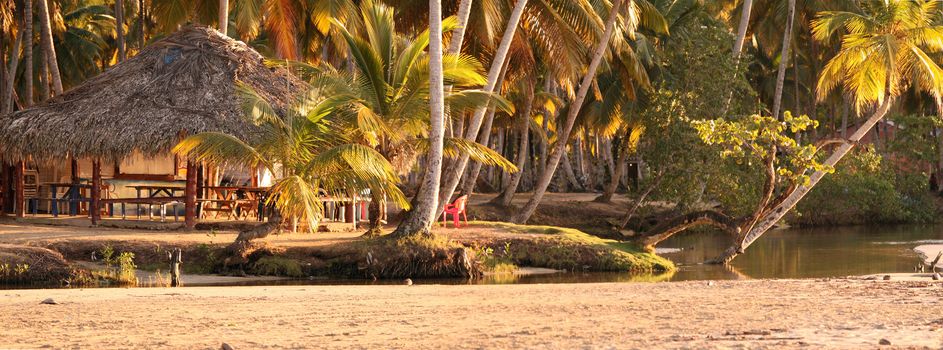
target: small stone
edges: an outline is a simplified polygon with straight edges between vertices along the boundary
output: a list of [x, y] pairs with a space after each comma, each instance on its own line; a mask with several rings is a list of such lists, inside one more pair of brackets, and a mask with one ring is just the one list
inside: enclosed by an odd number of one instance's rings
[[51, 298], [47, 298], [41, 302], [41, 304], [54, 305], [58, 305], [59, 303], [53, 299]]
[[883, 280], [887, 281], [891, 280], [891, 276], [889, 275], [885, 275], [884, 277], [883, 275]]
[[936, 281], [941, 280], [941, 276], [940, 273], [934, 273], [932, 277], [932, 279]]
[[406, 278], [404, 282], [405, 284], [405, 285], [409, 286], [413, 285], [413, 281], [411, 279], [407, 278], [407, 280]]
[[881, 338], [879, 342], [879, 345], [891, 345], [891, 342], [889, 340]]
[[234, 350], [234, 347], [226, 343], [222, 343], [221, 348], [219, 349], [224, 350]]
[[714, 281], [710, 281], [706, 284], [709, 286], [713, 286], [715, 285]]

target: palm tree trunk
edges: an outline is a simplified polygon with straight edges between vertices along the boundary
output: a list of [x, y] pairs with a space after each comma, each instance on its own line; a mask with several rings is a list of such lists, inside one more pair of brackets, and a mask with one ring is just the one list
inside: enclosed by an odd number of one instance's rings
[[[556, 108], [554, 108], [552, 112], [549, 108], [544, 108], [545, 113], [541, 125], [544, 137], [541, 137], [539, 145], [539, 161], [536, 168], [538, 174], [543, 172], [546, 164], [548, 146], [549, 124], [549, 120], [556, 118]], [[554, 79], [547, 75], [544, 82], [544, 92], [554, 94], [556, 91]], [[572, 168], [570, 170], [572, 173]]]
[[[457, 14], [458, 23], [457, 27], [453, 29], [447, 53], [450, 55], [456, 55], [460, 53], [463, 45], [466, 30], [471, 10], [472, 0], [461, 0]], [[454, 137], [462, 134], [464, 126], [464, 116], [459, 116], [457, 125], [453, 125], [454, 118], [446, 105], [446, 116], [448, 116], [448, 131], [449, 137]], [[451, 94], [452, 86], [446, 86], [446, 95]]]
[[444, 117], [445, 113], [443, 71], [441, 0], [429, 0], [430, 38], [429, 51], [430, 61], [430, 126], [430, 148], [426, 161], [426, 169], [420, 191], [417, 195], [416, 207], [408, 217], [402, 221], [393, 234], [400, 236], [407, 236], [428, 233], [434, 221], [438, 204], [438, 194], [441, 178], [445, 129], [444, 124]]
[[[491, 130], [493, 125], [493, 121], [496, 111], [493, 106], [489, 106], [487, 110], [487, 115], [481, 129], [477, 142], [488, 147], [490, 142]], [[474, 162], [465, 176], [464, 182], [462, 188], [462, 192], [469, 195], [473, 193], [482, 165], [480, 162]], [[496, 84], [498, 94], [504, 81], [508, 66], [508, 59], [503, 64], [502, 69]]]
[[457, 54], [461, 51], [470, 14], [473, 0], [461, 0], [457, 14], [458, 23], [457, 27], [453, 29], [450, 44], [447, 53], [451, 55]]
[[617, 161], [611, 171], [612, 176], [602, 195], [595, 200], [605, 203], [610, 203], [614, 195], [617, 190], [623, 176], [625, 168], [623, 165], [627, 162], [628, 156], [628, 151], [622, 150], [619, 155]]
[[219, 11], [218, 26], [219, 30], [222, 34], [227, 35], [228, 33], [229, 11], [229, 0], [219, 0], [219, 8], [218, 13]]
[[528, 158], [530, 117], [533, 106], [534, 94], [530, 93], [527, 97], [522, 114], [518, 116], [519, 140], [518, 152], [515, 164], [519, 171], [511, 175], [508, 185], [503, 191], [500, 196], [496, 198], [499, 205], [506, 207], [510, 206], [524, 173], [524, 168]]
[[42, 45], [46, 51], [52, 81], [53, 91], [56, 96], [62, 94], [63, 88], [60, 71], [58, 65], [54, 44], [50, 20], [50, 12], [48, 6], [48, 0], [38, 0], [38, 5], [37, 12], [40, 18], [41, 28]]
[[[730, 262], [747, 248], [757, 239], [775, 225], [791, 210], [795, 207], [798, 203], [825, 175], [825, 171], [817, 171], [811, 175], [807, 184], [800, 186], [770, 212], [758, 221], [739, 243], [729, 248], [720, 256], [711, 262], [725, 264]], [[893, 97], [887, 97], [867, 121], [857, 129], [846, 142], [840, 144], [834, 152], [823, 164], [830, 167], [834, 167], [854, 146], [860, 140], [886, 115], [893, 103]]]
[[558, 135], [557, 142], [549, 157], [545, 171], [541, 174], [532, 197], [517, 215], [512, 219], [516, 223], [526, 223], [536, 210], [551, 181], [563, 155], [566, 151], [567, 142], [578, 115], [604, 55], [608, 49], [610, 40], [621, 8], [624, 0], [615, 0], [605, 26], [605, 30], [595, 50], [588, 68], [580, 84], [580, 89], [575, 98], [571, 103], [565, 124]]
[[42, 58], [40, 60], [40, 68], [39, 75], [37, 81], [39, 84], [39, 100], [44, 101], [50, 98], [51, 82], [49, 78], [49, 67], [48, 63], [47, 54], [44, 50], [40, 54]]
[[126, 50], [126, 46], [124, 26], [124, 4], [123, 0], [115, 0], [114, 10], [116, 26], [116, 37], [118, 53], [118, 62], [122, 62], [127, 58]]
[[579, 181], [576, 175], [570, 162], [568, 154], [565, 151], [564, 153], [562, 161], [565, 177], [570, 184], [575, 190], [580, 191], [584, 190], [583, 185]]
[[24, 47], [24, 42], [22, 32], [16, 39], [13, 44], [7, 69], [4, 93], [2, 97], [4, 102], [4, 109], [2, 112], [5, 114], [13, 112], [15, 105], [14, 99], [13, 99], [15, 87], [15, 80], [19, 62], [19, 51], [21, 47]]
[[[21, 35], [24, 39], [23, 42], [24, 76], [24, 93], [22, 97], [23, 102], [27, 107], [33, 104], [33, 74], [33, 51], [32, 42], [33, 34], [32, 30], [33, 26], [33, 19], [32, 0], [25, 0], [24, 5], [23, 30]], [[15, 75], [15, 71], [12, 71]]]
[[[795, 15], [796, 0], [788, 0], [789, 8], [788, 17], [783, 39], [777, 78], [775, 89], [772, 117], [778, 119], [782, 103], [782, 98], [786, 68], [788, 66], [788, 62], [792, 33], [793, 24]], [[798, 100], [798, 95], [796, 97]]]
[[743, 48], [749, 23], [751, 15], [753, 0], [744, 0], [741, 11], [741, 17], [738, 28], [737, 35], [733, 48], [733, 52], [732, 53], [734, 58], [739, 59]]
[[[517, 0], [506, 26], [501, 42], [496, 51], [490, 68], [486, 85], [482, 90], [486, 92], [494, 92], [497, 86], [497, 82], [503, 71], [510, 47], [517, 29], [525, 7], [528, 0]], [[468, 155], [463, 155], [452, 166], [443, 180], [443, 186], [439, 196], [440, 202], [444, 202], [451, 198], [456, 189], [467, 166], [469, 159]], [[488, 108], [478, 108], [466, 127], [464, 139], [472, 141], [477, 139], [483, 121]]]
[[138, 32], [139, 37], [138, 38], [138, 51], [142, 50], [145, 46], [145, 21], [146, 17], [145, 12], [145, 0], [139, 0], [138, 5], [138, 12], [139, 17]]
[[[7, 85], [7, 72], [5, 68], [7, 64], [6, 46], [7, 44], [7, 30], [2, 28], [7, 25], [3, 19], [0, 19], [0, 113], [4, 113], [6, 109], [6, 98], [5, 100]], [[12, 54], [16, 56], [17, 46], [13, 46], [11, 50]], [[2, 167], [3, 162], [0, 162], [0, 176], [4, 171]], [[3, 215], [2, 202], [0, 202], [0, 215]], [[4, 188], [0, 187], [0, 192], [2, 192]]]

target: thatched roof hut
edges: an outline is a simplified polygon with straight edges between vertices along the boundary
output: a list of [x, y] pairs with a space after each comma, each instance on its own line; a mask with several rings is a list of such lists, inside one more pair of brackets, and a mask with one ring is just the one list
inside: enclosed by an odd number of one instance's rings
[[189, 26], [146, 47], [140, 54], [117, 65], [96, 77], [40, 105], [0, 117], [0, 154], [9, 160], [53, 161], [67, 156], [119, 160], [138, 152], [145, 155], [166, 154], [183, 136], [210, 131], [225, 132], [244, 139], [251, 138], [255, 129], [245, 115], [240, 99], [236, 93], [237, 83], [242, 83], [255, 90], [277, 108], [286, 107], [305, 84], [285, 70], [266, 67], [263, 57], [244, 43], [225, 36], [213, 29], [203, 26]]

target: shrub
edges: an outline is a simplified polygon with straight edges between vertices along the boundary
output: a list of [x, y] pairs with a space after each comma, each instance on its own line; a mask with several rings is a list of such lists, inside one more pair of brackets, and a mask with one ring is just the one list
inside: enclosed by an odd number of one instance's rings
[[934, 221], [937, 210], [936, 202], [928, 188], [928, 176], [919, 172], [897, 169], [869, 147], [855, 152], [840, 163], [834, 174], [824, 177], [821, 181], [797, 207], [797, 215], [788, 220], [795, 225], [837, 225], [879, 223], [924, 223]]
[[304, 277], [305, 275], [299, 262], [293, 259], [275, 256], [265, 256], [252, 263], [248, 272], [259, 275], [278, 276], [295, 277]]

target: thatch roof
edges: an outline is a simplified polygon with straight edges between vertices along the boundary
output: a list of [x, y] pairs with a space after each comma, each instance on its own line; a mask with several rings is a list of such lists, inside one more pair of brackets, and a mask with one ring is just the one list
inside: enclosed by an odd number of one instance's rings
[[237, 82], [252, 88], [277, 109], [285, 108], [305, 84], [285, 70], [267, 67], [262, 56], [242, 42], [231, 39], [210, 28], [202, 26], [189, 26], [148, 46], [136, 56], [125, 61], [63, 94], [37, 106], [0, 117], [0, 154], [7, 159], [31, 159], [39, 161], [49, 161], [67, 156], [96, 157], [113, 160], [122, 159], [137, 151], [147, 155], [166, 153], [184, 136], [209, 131], [225, 132], [249, 140], [256, 130], [245, 115], [241, 100], [236, 92]]

